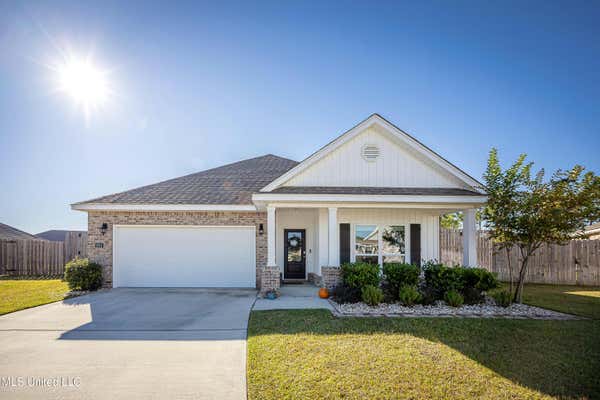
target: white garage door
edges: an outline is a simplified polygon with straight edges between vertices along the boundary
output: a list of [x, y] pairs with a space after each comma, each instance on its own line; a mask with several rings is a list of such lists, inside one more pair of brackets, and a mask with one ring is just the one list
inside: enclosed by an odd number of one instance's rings
[[216, 227], [198, 226], [115, 226], [113, 246], [113, 287], [255, 287], [255, 226]]

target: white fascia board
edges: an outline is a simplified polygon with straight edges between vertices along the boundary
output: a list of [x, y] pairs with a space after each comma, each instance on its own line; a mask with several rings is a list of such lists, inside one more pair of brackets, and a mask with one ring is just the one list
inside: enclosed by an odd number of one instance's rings
[[483, 204], [463, 203], [383, 203], [333, 202], [270, 202], [266, 203], [260, 202], [256, 202], [258, 211], [264, 211], [268, 205], [276, 209], [285, 208], [329, 208], [348, 209], [352, 208], [373, 209], [419, 209], [442, 210], [446, 213], [475, 208]]
[[83, 204], [72, 204], [70, 209], [81, 211], [258, 211], [255, 205], [232, 205], [202, 204], [119, 204], [97, 203], [85, 203]]
[[253, 202], [337, 202], [344, 203], [348, 202], [371, 203], [418, 203], [441, 204], [484, 204], [487, 200], [487, 196], [444, 196], [422, 195], [350, 195], [328, 194], [290, 194], [268, 193], [257, 193], [252, 196]]
[[374, 114], [337, 138], [330, 143], [272, 182], [260, 190], [260, 192], [269, 192], [283, 185], [293, 177], [297, 175], [331, 152], [350, 140], [373, 124], [377, 124], [383, 128], [394, 138], [401, 141], [457, 178], [475, 190], [481, 192], [481, 183], [474, 179], [408, 134], [378, 115]]

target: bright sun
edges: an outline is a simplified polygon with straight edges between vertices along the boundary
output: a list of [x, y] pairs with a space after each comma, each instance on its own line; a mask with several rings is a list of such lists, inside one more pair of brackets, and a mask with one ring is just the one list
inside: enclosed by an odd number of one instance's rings
[[88, 114], [94, 109], [101, 107], [107, 102], [110, 96], [110, 89], [107, 77], [107, 72], [102, 70], [93, 64], [92, 60], [88, 58], [84, 59], [79, 59], [70, 57], [55, 68], [58, 74], [58, 90], [67, 94]]

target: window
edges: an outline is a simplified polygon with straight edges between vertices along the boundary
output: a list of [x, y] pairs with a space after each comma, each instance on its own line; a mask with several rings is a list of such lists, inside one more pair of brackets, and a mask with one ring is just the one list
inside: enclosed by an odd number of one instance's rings
[[405, 226], [388, 226], [383, 228], [382, 233], [382, 253], [383, 263], [390, 262], [405, 262], [406, 257], [406, 247]]
[[356, 225], [355, 230], [355, 260], [358, 262], [365, 262], [375, 264], [379, 264], [379, 248], [378, 227], [375, 225]]
[[407, 261], [406, 247], [407, 249], [406, 226], [402, 225], [379, 226], [377, 225], [355, 225], [355, 235], [354, 258], [356, 262], [366, 262], [376, 264], [389, 263], [396, 262], [401, 263]]

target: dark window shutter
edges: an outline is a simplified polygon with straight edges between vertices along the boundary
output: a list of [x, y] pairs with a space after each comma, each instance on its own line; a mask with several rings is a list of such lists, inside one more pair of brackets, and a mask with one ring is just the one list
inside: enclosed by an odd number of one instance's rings
[[414, 264], [420, 266], [421, 264], [421, 224], [410, 224], [410, 260], [411, 264]]
[[350, 224], [346, 223], [339, 224], [340, 249], [340, 264], [350, 262]]

